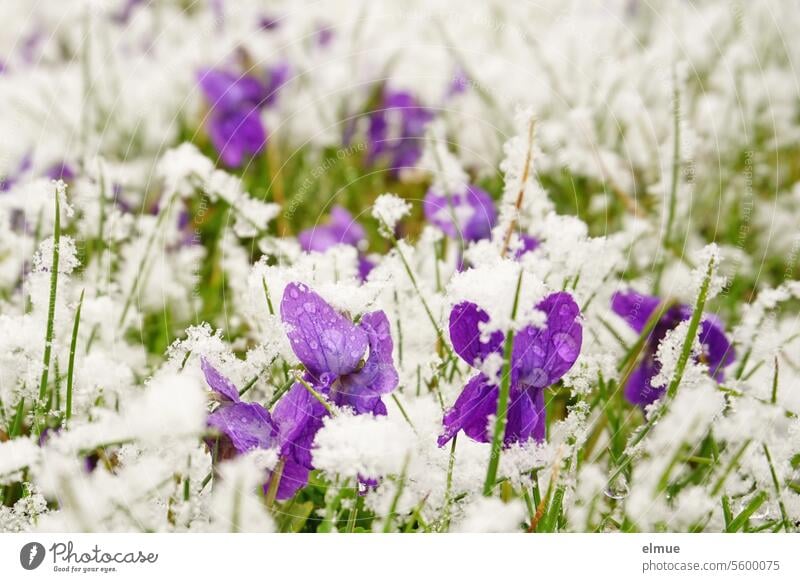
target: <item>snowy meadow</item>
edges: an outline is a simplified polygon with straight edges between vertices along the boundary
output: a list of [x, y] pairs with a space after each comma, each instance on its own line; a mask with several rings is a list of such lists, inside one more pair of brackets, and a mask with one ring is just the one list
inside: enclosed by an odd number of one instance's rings
[[795, 532], [800, 528], [800, 12], [795, 1], [562, 0], [461, 2], [449, 1], [3, 0], [0, 17], [0, 532]]

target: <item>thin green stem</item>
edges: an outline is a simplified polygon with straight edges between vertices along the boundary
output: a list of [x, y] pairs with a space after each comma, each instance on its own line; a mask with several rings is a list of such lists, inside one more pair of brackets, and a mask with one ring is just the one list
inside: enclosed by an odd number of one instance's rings
[[82, 305], [84, 298], [85, 290], [82, 290], [74, 319], [68, 364], [67, 381], [66, 406], [65, 420], [68, 422], [71, 418], [72, 412], [74, 369], [75, 357]]
[[766, 443], [762, 443], [763, 450], [769, 466], [771, 476], [775, 490], [782, 519], [784, 529], [788, 533], [790, 532], [789, 525], [790, 523], [781, 493], [780, 483], [776, 472], [774, 466], [770, 452]]
[[421, 302], [429, 320], [433, 326], [441, 346], [449, 353], [450, 350], [445, 340], [444, 335], [435, 318], [426, 300], [419, 287], [415, 276], [400, 246], [399, 242], [383, 220], [380, 220], [384, 228], [389, 234], [392, 240], [407, 274], [417, 295]]
[[452, 438], [448, 465], [448, 469], [446, 481], [445, 497], [442, 524], [441, 531], [448, 531], [450, 525], [452, 496], [452, 486], [455, 461], [455, 454], [458, 434], [457, 434]]
[[[490, 456], [483, 491], [484, 496], [490, 496], [494, 487], [498, 470], [504, 434], [507, 422], [507, 411], [510, 394], [511, 372], [511, 358], [513, 350], [514, 338], [514, 330], [509, 330], [505, 341], [503, 370], [498, 398]], [[512, 321], [516, 318], [522, 281], [523, 271], [520, 270], [513, 303], [511, 317]]]
[[275, 315], [274, 307], [273, 306], [268, 288], [265, 277], [262, 276], [262, 285], [267, 304], [270, 315]]
[[778, 384], [779, 374], [779, 362], [777, 357], [775, 357], [774, 362], [774, 372], [772, 385], [771, 400], [772, 405], [777, 403]]
[[692, 315], [673, 378], [667, 389], [667, 395], [670, 401], [674, 398], [683, 376], [687, 364], [691, 355], [693, 345], [697, 335], [707, 299], [710, 285], [714, 270], [715, 264], [713, 256], [709, 262]]
[[392, 392], [391, 397], [397, 406], [401, 413], [403, 417], [412, 429], [416, 431], [416, 429], [414, 425], [400, 401], [398, 396]]
[[303, 379], [301, 375], [297, 374], [296, 378], [306, 389], [310, 394], [322, 404], [330, 415], [333, 416], [335, 415], [335, 411], [331, 405], [323, 395], [318, 392], [307, 382]]
[[391, 503], [389, 513], [384, 524], [383, 533], [389, 533], [391, 530], [391, 526], [405, 485], [408, 463], [409, 465], [409, 458], [407, 455], [399, 478], [399, 482]]
[[60, 197], [63, 187], [56, 186], [54, 228], [52, 257], [48, 314], [45, 337], [45, 344], [43, 358], [43, 367], [40, 382], [37, 406], [37, 412], [46, 397], [54, 331], [55, 313], [57, 294], [61, 230], [60, 215]]
[[749, 438], [741, 446], [734, 455], [722, 474], [715, 484], [711, 492], [712, 497], [716, 496], [722, 489], [727, 478], [734, 469], [735, 469], [751, 441]]
[[726, 532], [731, 533], [736, 532], [743, 528], [749, 519], [767, 499], [767, 492], [761, 491], [753, 497], [753, 498], [736, 518], [734, 518], [726, 529]]
[[272, 507], [275, 501], [285, 465], [286, 461], [284, 457], [281, 457], [271, 475], [265, 501], [268, 508]]

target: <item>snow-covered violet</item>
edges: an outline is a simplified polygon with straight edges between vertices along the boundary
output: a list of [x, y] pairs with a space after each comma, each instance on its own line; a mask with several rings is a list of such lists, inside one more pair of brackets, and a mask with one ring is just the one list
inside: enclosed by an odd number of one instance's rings
[[[548, 295], [536, 305], [536, 309], [545, 313], [547, 318], [543, 329], [529, 324], [515, 334], [510, 364], [511, 386], [505, 434], [503, 440], [506, 445], [530, 440], [543, 441], [546, 435], [545, 412], [545, 389], [559, 381], [577, 360], [580, 353], [583, 335], [579, 308], [570, 294], [559, 292]], [[490, 419], [496, 412], [499, 393], [499, 382], [480, 371], [470, 379], [451, 409], [447, 411], [443, 419], [444, 431], [438, 438], [439, 446], [444, 445], [461, 430], [472, 439], [483, 443], [491, 440]], [[464, 302], [454, 306], [450, 314], [450, 336], [455, 352], [470, 366], [479, 367], [491, 355], [502, 355], [505, 338], [501, 331], [494, 331], [485, 339], [481, 328], [490, 321], [489, 315], [474, 303]]]
[[[681, 304], [665, 305], [663, 300], [658, 297], [632, 291], [616, 292], [612, 298], [612, 310], [618, 315], [637, 333], [643, 333], [654, 314], [660, 314], [648, 332], [641, 357], [636, 367], [631, 372], [624, 387], [626, 400], [643, 408], [661, 398], [665, 392], [666, 386], [657, 386], [652, 383], [661, 370], [661, 364], [655, 356], [659, 345], [667, 333], [683, 321], [687, 321], [691, 316], [691, 307]], [[699, 340], [703, 351], [697, 358], [706, 365], [712, 377], [719, 382], [724, 381], [726, 368], [734, 362], [736, 356], [734, 347], [726, 335], [724, 327], [718, 317], [710, 314], [704, 314], [699, 333]]]

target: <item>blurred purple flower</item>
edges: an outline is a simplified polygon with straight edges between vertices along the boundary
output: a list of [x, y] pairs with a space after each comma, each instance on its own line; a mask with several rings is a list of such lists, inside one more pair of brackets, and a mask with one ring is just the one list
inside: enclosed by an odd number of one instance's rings
[[329, 25], [319, 25], [316, 35], [316, 42], [319, 47], [326, 47], [330, 45], [335, 36], [335, 32], [333, 27]]
[[445, 99], [448, 99], [466, 92], [470, 84], [470, 80], [465, 71], [461, 67], [457, 67], [454, 72], [453, 77], [449, 85], [445, 95]]
[[322, 225], [318, 225], [302, 232], [297, 236], [301, 246], [305, 251], [324, 251], [338, 244], [345, 244], [357, 247], [365, 239], [365, 233], [363, 227], [355, 221], [349, 211], [340, 206], [334, 206], [331, 211], [329, 223]]
[[0, 176], [0, 192], [5, 192], [11, 189], [25, 172], [26, 172], [32, 167], [32, 156], [30, 152], [22, 157], [14, 172], [5, 176]]
[[121, 7], [117, 13], [112, 14], [111, 19], [118, 24], [127, 24], [130, 20], [136, 8], [145, 2], [145, 0], [126, 0], [122, 7]]
[[239, 75], [220, 70], [206, 69], [199, 73], [198, 78], [200, 86], [210, 106], [208, 131], [212, 142], [224, 164], [230, 167], [237, 167], [241, 165], [245, 157], [260, 154], [266, 143], [267, 135], [260, 116], [260, 110], [267, 98], [266, 88], [256, 77], [249, 75]]
[[[549, 294], [535, 307], [546, 314], [546, 323], [541, 329], [530, 324], [515, 334], [511, 358], [510, 395], [504, 441], [504, 446], [533, 439], [544, 441], [546, 426], [544, 396], [544, 389], [558, 381], [574, 364], [580, 353], [582, 341], [582, 327], [579, 320], [580, 310], [571, 295], [565, 292]], [[470, 379], [451, 409], [446, 412], [443, 419], [444, 431], [437, 441], [442, 447], [460, 430], [477, 442], [490, 442], [489, 418], [496, 414], [499, 389], [496, 383], [480, 371]], [[502, 331], [495, 331], [485, 339], [481, 337], [481, 327], [491, 320], [488, 314], [472, 302], [462, 302], [452, 309], [450, 317], [450, 336], [456, 353], [471, 366], [478, 367], [491, 354], [502, 355], [505, 339]]]
[[281, 61], [267, 69], [267, 81], [264, 92], [265, 96], [263, 104], [267, 107], [275, 105], [280, 91], [290, 79], [292, 70], [291, 67], [287, 61]]
[[407, 92], [386, 89], [383, 94], [382, 100], [377, 109], [369, 113], [369, 124], [367, 134], [367, 145], [368, 149], [367, 160], [370, 164], [386, 163], [393, 174], [404, 168], [413, 167], [421, 156], [425, 129], [434, 116], [431, 110], [421, 105], [413, 95]]
[[71, 182], [76, 178], [76, 174], [71, 165], [64, 161], [60, 161], [52, 165], [45, 171], [44, 175], [49, 178], [55, 180], [62, 180], [66, 182]]
[[[314, 251], [323, 252], [339, 244], [346, 244], [359, 249], [360, 245], [365, 239], [365, 232], [363, 228], [345, 208], [337, 205], [332, 208], [328, 224], [318, 225], [303, 231], [297, 236], [302, 249], [308, 252]], [[359, 251], [358, 261], [359, 276], [363, 282], [375, 265]]]
[[439, 228], [452, 239], [472, 242], [489, 238], [492, 230], [497, 220], [497, 214], [493, 200], [489, 194], [477, 186], [469, 185], [464, 191], [450, 195], [440, 193], [432, 188], [428, 190], [423, 203], [423, 208], [426, 219]]
[[268, 15], [264, 15], [259, 18], [259, 28], [264, 31], [270, 31], [275, 29], [280, 26], [280, 18], [273, 16]]
[[[470, 184], [463, 192], [449, 195], [440, 193], [434, 188], [429, 189], [423, 202], [423, 209], [426, 220], [439, 228], [448, 236], [461, 244], [457, 267], [459, 271], [464, 269], [462, 258], [464, 243], [489, 239], [497, 220], [497, 212], [492, 198], [485, 190]], [[525, 234], [520, 234], [522, 245], [515, 253], [515, 258], [519, 259], [526, 253], [539, 247], [539, 241], [535, 237]]]
[[[690, 319], [693, 310], [687, 305], [679, 304], [668, 308], [651, 331], [644, 348], [644, 356], [638, 366], [631, 374], [624, 388], [625, 397], [631, 403], [643, 408], [659, 399], [665, 392], [666, 388], [652, 385], [653, 378], [661, 371], [661, 365], [655, 357], [659, 345], [669, 330], [674, 329], [680, 322]], [[724, 381], [724, 369], [735, 360], [735, 351], [726, 336], [722, 322], [712, 315], [706, 314], [700, 326], [699, 338], [703, 349], [700, 359], [707, 364], [712, 376], [719, 382]], [[639, 333], [643, 332], [648, 321], [662, 301], [657, 297], [629, 291], [615, 293], [612, 298], [612, 310], [624, 319], [633, 330]]]
[[519, 259], [528, 252], [532, 252], [540, 246], [540, 241], [536, 237], [529, 235], [525, 234], [521, 234], [520, 237], [521, 242], [521, 246], [516, 250], [515, 254], [515, 258]]

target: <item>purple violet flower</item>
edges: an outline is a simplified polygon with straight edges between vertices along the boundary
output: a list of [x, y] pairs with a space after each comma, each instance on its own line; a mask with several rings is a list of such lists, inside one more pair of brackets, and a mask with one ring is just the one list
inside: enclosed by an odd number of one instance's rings
[[[423, 202], [423, 209], [426, 220], [440, 229], [450, 238], [460, 242], [462, 253], [465, 242], [474, 242], [490, 238], [497, 221], [497, 213], [493, 199], [485, 190], [471, 184], [462, 192], [450, 195], [441, 194], [434, 188], [429, 189]], [[525, 234], [520, 234], [522, 245], [515, 253], [515, 258], [519, 259], [526, 253], [534, 250], [541, 244], [535, 237]], [[460, 252], [457, 267], [459, 271], [465, 269]]]
[[[337, 205], [332, 208], [329, 223], [322, 225], [318, 225], [303, 231], [298, 236], [298, 240], [303, 250], [309, 252], [323, 252], [339, 244], [344, 244], [352, 246], [358, 249], [365, 238], [365, 232], [363, 228], [345, 208]], [[375, 265], [359, 251], [358, 260], [359, 278], [364, 281]]]
[[[289, 283], [284, 293], [280, 310], [293, 351], [306, 369], [304, 379], [318, 392], [328, 397], [336, 406], [348, 406], [358, 414], [370, 413], [385, 416], [386, 408], [380, 397], [396, 389], [398, 376], [393, 363], [393, 343], [388, 319], [382, 310], [363, 314], [359, 323], [355, 324], [335, 310], [318, 295], [302, 283]], [[295, 387], [305, 388], [299, 382]]]
[[[306, 369], [303, 380], [319, 394], [341, 407], [349, 407], [357, 414], [385, 415], [387, 410], [380, 397], [395, 389], [398, 383], [398, 375], [394, 367], [392, 355], [393, 346], [388, 319], [383, 311], [370, 312], [363, 315], [359, 324], [355, 324], [336, 311], [317, 294], [301, 283], [290, 283], [285, 289], [280, 310], [293, 351]], [[307, 471], [313, 469], [311, 447], [315, 436], [328, 412], [324, 405], [312, 395], [302, 382], [296, 382], [274, 408], [273, 419], [278, 426], [283, 456]], [[300, 479], [300, 472], [294, 467], [296, 478]]]
[[442, 194], [432, 188], [427, 191], [423, 204], [424, 213], [427, 220], [439, 228], [449, 237], [456, 240], [463, 240], [473, 242], [491, 237], [491, 231], [497, 220], [497, 214], [493, 200], [489, 194], [477, 186], [470, 185], [462, 192], [450, 195]]
[[317, 251], [322, 252], [338, 244], [344, 244], [357, 247], [365, 238], [365, 232], [362, 226], [354, 220], [350, 212], [340, 206], [334, 206], [331, 210], [329, 223], [323, 225], [319, 225], [301, 232], [297, 237], [304, 251]]
[[536, 237], [526, 234], [521, 234], [520, 237], [521, 243], [521, 247], [516, 250], [515, 255], [515, 259], [519, 259], [524, 255], [529, 252], [536, 250], [540, 245], [540, 241]]
[[200, 87], [210, 105], [209, 124], [208, 129], [210, 137], [224, 164], [230, 167], [239, 167], [246, 156], [253, 156], [262, 152], [266, 144], [267, 135], [260, 116], [260, 109], [265, 103], [268, 95], [264, 86], [256, 77], [248, 75], [238, 75], [225, 71], [209, 69], [200, 72], [198, 76]]
[[[693, 310], [687, 305], [679, 304], [670, 307], [656, 324], [648, 336], [644, 351], [644, 357], [639, 365], [631, 374], [624, 388], [625, 397], [631, 403], [644, 408], [659, 399], [665, 392], [666, 388], [653, 386], [652, 381], [660, 371], [661, 365], [655, 357], [659, 345], [669, 330], [674, 329], [680, 322], [690, 319]], [[722, 322], [712, 315], [706, 314], [700, 326], [699, 338], [703, 349], [700, 359], [707, 364], [712, 376], [719, 382], [724, 381], [724, 369], [735, 360], [735, 351], [726, 336]], [[615, 293], [612, 299], [612, 310], [624, 319], [633, 330], [639, 333], [643, 332], [647, 322], [662, 301], [657, 297], [629, 291]]]
[[367, 161], [373, 165], [385, 160], [393, 174], [404, 168], [413, 167], [421, 155], [425, 128], [433, 118], [433, 112], [420, 104], [414, 96], [407, 92], [387, 89], [383, 95], [381, 105], [369, 114], [369, 123], [367, 135], [368, 154]]
[[[504, 446], [532, 439], [544, 441], [546, 425], [544, 397], [544, 389], [558, 381], [574, 364], [580, 353], [582, 341], [582, 330], [579, 307], [569, 293], [557, 292], [547, 296], [535, 307], [546, 314], [546, 323], [544, 327], [527, 326], [515, 334], [511, 360], [511, 386]], [[468, 437], [479, 442], [491, 442], [489, 418], [496, 414], [499, 388], [488, 376], [480, 372], [470, 379], [451, 409], [446, 412], [443, 419], [444, 431], [437, 440], [440, 447], [446, 444], [458, 431], [463, 430]], [[453, 307], [450, 317], [450, 337], [456, 353], [471, 366], [478, 367], [491, 354], [501, 355], [505, 340], [502, 331], [495, 331], [484, 341], [480, 328], [490, 320], [489, 314], [472, 302], [462, 302]]]
[[[305, 465], [298, 465], [293, 454], [293, 449], [299, 441], [293, 429], [294, 417], [286, 414], [286, 408], [296, 408], [296, 402], [287, 402], [281, 405], [287, 398], [283, 398], [276, 407], [274, 416], [260, 404], [241, 402], [238, 391], [231, 381], [210, 364], [205, 358], [201, 358], [201, 366], [208, 384], [213, 390], [220, 405], [208, 416], [207, 425], [218, 432], [220, 436], [216, 439], [207, 439], [207, 444], [212, 451], [216, 450], [216, 460], [226, 460], [254, 449], [267, 449], [278, 446], [280, 457], [285, 461], [276, 496], [278, 500], [288, 499], [307, 483], [308, 471]], [[264, 485], [265, 492], [269, 485], [269, 478]]]
[[[319, 394], [341, 407], [349, 407], [357, 414], [385, 415], [387, 411], [380, 397], [395, 389], [399, 381], [392, 359], [393, 346], [388, 319], [383, 311], [365, 313], [357, 326], [337, 312], [318, 295], [303, 284], [291, 283], [286, 288], [281, 305], [281, 313], [294, 352], [306, 368], [303, 381], [295, 383], [279, 401], [271, 414], [260, 404], [242, 402], [235, 386], [203, 358], [201, 364], [207, 383], [212, 387], [220, 404], [208, 417], [208, 426], [217, 430], [220, 436], [217, 442], [208, 441], [210, 449], [216, 445], [217, 459], [228, 459], [253, 449], [277, 447], [284, 464], [276, 496], [280, 500], [288, 499], [307, 483], [312, 466], [312, 443], [329, 410], [302, 384], [307, 383]], [[268, 489], [270, 476], [263, 488]]]

